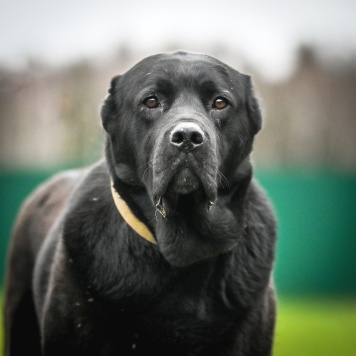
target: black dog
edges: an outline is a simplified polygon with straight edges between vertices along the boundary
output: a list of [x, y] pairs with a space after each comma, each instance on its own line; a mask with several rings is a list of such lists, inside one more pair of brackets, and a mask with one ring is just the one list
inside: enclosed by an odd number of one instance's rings
[[102, 111], [102, 122], [107, 134], [106, 159], [89, 168], [62, 173], [40, 187], [25, 203], [15, 227], [8, 262], [5, 303], [6, 319], [6, 356], [27, 353], [33, 355], [165, 355], [271, 355], [275, 315], [275, 301], [272, 274], [275, 238], [275, 222], [274, 215], [263, 192], [252, 178], [250, 158], [254, 136], [261, 127], [261, 115], [251, 87], [250, 78], [209, 56], [179, 52], [156, 55], [145, 59], [124, 74], [114, 78]]

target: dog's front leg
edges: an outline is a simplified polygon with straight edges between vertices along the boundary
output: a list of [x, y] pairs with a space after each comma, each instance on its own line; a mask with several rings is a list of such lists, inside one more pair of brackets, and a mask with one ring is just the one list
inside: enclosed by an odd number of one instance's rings
[[[90, 304], [94, 304], [94, 300], [91, 295], [87, 294], [81, 283], [72, 275], [70, 270], [64, 266], [54, 266], [45, 297], [40, 318], [41, 326], [42, 345], [43, 355], [47, 356], [66, 355], [91, 355], [94, 347], [95, 350], [95, 339], [93, 335], [94, 314]], [[102, 355], [99, 351], [98, 355]]]
[[48, 281], [47, 282], [38, 277], [39, 281], [44, 281], [40, 286], [46, 286], [43, 297], [39, 296], [42, 288], [37, 287], [37, 309], [40, 323], [42, 351], [44, 356], [69, 356], [74, 355], [97, 356], [130, 355], [135, 351], [135, 332], [133, 328], [133, 319], [131, 314], [104, 296], [87, 280], [88, 276], [84, 276], [84, 272], [77, 266], [77, 260], [68, 258], [65, 252], [58, 253], [57, 251]]
[[40, 328], [42, 349], [45, 356], [66, 355], [90, 355], [90, 349], [94, 340], [92, 337], [95, 309], [95, 301], [77, 266], [77, 261], [69, 257], [62, 243], [60, 230], [53, 233], [48, 239], [47, 243], [43, 247], [40, 253], [36, 264], [34, 282], [34, 291], [36, 310]]

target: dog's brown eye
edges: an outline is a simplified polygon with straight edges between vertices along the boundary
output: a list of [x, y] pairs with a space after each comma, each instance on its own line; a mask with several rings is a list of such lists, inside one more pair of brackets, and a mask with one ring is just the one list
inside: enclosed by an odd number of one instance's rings
[[159, 106], [159, 101], [157, 97], [158, 96], [153, 95], [149, 97], [144, 100], [144, 104], [149, 108], [151, 109], [156, 108]]
[[228, 106], [228, 102], [225, 98], [219, 97], [215, 99], [213, 104], [213, 108], [220, 110], [223, 109]]

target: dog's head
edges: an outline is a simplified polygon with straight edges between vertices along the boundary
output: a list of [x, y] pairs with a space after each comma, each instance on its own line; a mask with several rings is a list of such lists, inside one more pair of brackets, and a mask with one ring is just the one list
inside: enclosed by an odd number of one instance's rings
[[113, 78], [107, 99], [102, 110], [103, 125], [108, 135], [109, 143], [109, 153], [113, 170], [120, 179], [129, 184], [145, 186], [154, 204], [168, 216], [178, 209], [180, 199], [195, 195], [207, 208], [215, 202], [219, 186], [226, 180], [232, 183], [238, 167], [248, 156], [252, 149], [253, 137], [261, 127], [261, 116], [251, 88], [250, 78], [209, 56], [182, 52], [155, 55], [144, 59], [124, 74]]

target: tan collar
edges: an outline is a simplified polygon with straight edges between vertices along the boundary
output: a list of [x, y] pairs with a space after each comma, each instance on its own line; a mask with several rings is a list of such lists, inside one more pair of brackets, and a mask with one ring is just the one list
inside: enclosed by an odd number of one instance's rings
[[125, 201], [119, 194], [115, 189], [111, 181], [111, 190], [114, 202], [119, 212], [128, 225], [138, 234], [145, 239], [153, 244], [157, 243], [154, 237], [145, 224], [136, 217], [129, 207]]

